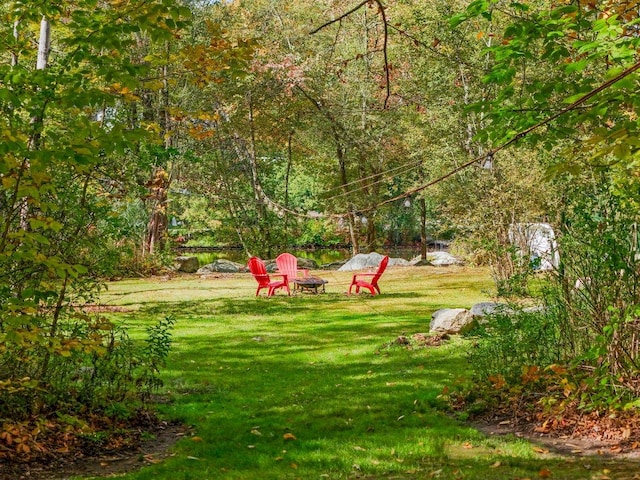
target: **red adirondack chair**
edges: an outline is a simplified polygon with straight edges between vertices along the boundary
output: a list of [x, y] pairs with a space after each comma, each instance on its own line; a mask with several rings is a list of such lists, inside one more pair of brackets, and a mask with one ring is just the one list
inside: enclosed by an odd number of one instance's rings
[[256, 291], [256, 296], [258, 296], [261, 289], [267, 288], [268, 292], [267, 296], [272, 297], [276, 289], [283, 288], [285, 289], [290, 296], [289, 284], [287, 275], [273, 274], [274, 277], [283, 277], [278, 280], [272, 280], [269, 274], [267, 273], [265, 264], [259, 257], [251, 257], [248, 262], [248, 267], [251, 272], [258, 283], [258, 287]]
[[289, 253], [281, 253], [276, 259], [276, 264], [279, 272], [287, 276], [289, 283], [294, 282], [296, 278], [300, 277], [308, 277], [308, 269], [299, 269], [297, 266], [297, 258], [293, 255]]
[[[381, 261], [376, 272], [374, 273], [362, 273], [354, 274], [350, 285], [348, 294], [350, 295], [353, 287], [355, 286], [356, 293], [360, 293], [360, 288], [368, 288], [372, 295], [381, 293], [378, 285], [378, 281], [386, 268], [389, 260], [389, 256], [384, 256]], [[365, 278], [370, 279], [371, 280], [365, 280]]]

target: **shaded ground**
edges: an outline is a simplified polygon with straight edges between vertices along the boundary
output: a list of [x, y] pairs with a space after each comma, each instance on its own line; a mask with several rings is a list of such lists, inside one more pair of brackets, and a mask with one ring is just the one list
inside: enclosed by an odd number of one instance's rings
[[53, 459], [24, 463], [13, 462], [7, 463], [0, 463], [0, 480], [18, 480], [22, 479], [37, 480], [61, 480], [76, 476], [107, 476], [135, 470], [147, 465], [159, 462], [170, 455], [169, 450], [172, 445], [186, 434], [188, 429], [184, 425], [168, 424], [162, 421], [152, 431], [149, 439], [116, 451], [105, 452], [93, 454], [60, 455]]
[[[640, 442], [632, 438], [622, 438], [622, 436], [606, 439], [601, 435], [571, 435], [564, 433], [541, 433], [535, 431], [537, 427], [533, 424], [523, 424], [517, 425], [507, 419], [502, 421], [496, 420], [486, 420], [471, 422], [472, 426], [489, 436], [500, 435], [513, 435], [527, 440], [539, 446], [539, 453], [560, 454], [568, 456], [596, 456], [604, 458], [612, 458], [633, 460], [637, 461], [640, 473]], [[599, 428], [604, 431], [604, 425]]]
[[542, 458], [560, 456], [567, 459], [567, 462], [581, 464], [584, 468], [593, 472], [590, 478], [597, 480], [640, 480], [640, 448], [638, 440], [619, 438], [606, 439], [599, 435], [589, 435], [585, 433], [579, 435], [555, 434], [536, 432], [536, 426], [532, 424], [526, 424], [516, 425], [509, 421], [490, 421], [484, 420], [471, 423], [472, 426], [489, 436], [510, 435], [525, 439], [535, 445], [534, 449]]
[[[537, 423], [523, 420], [517, 421], [503, 417], [494, 416], [475, 421], [470, 425], [489, 436], [512, 435], [529, 441], [535, 445], [534, 450], [543, 457], [563, 456], [569, 462], [578, 462], [586, 466], [591, 464], [608, 473], [592, 476], [600, 480], [640, 480], [640, 418], [613, 419], [608, 417], [580, 416], [568, 417], [567, 425], [548, 428]], [[188, 427], [162, 422], [152, 425], [147, 425], [139, 438], [144, 440], [135, 441], [116, 451], [93, 451], [85, 449], [83, 453], [72, 455], [60, 455], [55, 458], [28, 463], [0, 463], [0, 480], [61, 480], [76, 476], [110, 476], [132, 471], [165, 460], [170, 454], [171, 445], [189, 433]], [[430, 336], [425, 334], [402, 334], [382, 348], [405, 348], [412, 349], [437, 347], [449, 340], [447, 335]]]
[[[0, 480], [62, 480], [75, 476], [109, 476], [136, 470], [146, 465], [160, 462], [170, 455], [170, 447], [178, 440], [188, 434], [188, 430], [185, 426], [160, 423], [157, 428], [152, 439], [147, 440], [129, 449], [101, 454], [73, 457], [61, 456], [53, 461], [24, 464], [18, 463], [8, 464], [0, 464]], [[537, 445], [534, 449], [541, 455], [560, 455], [584, 462], [597, 459], [599, 463], [608, 464], [608, 469], [615, 479], [640, 479], [640, 447], [635, 440], [612, 439], [608, 440], [585, 437], [571, 437], [567, 435], [552, 435], [534, 432], [535, 426], [528, 424], [515, 425], [509, 421], [500, 421], [496, 420], [475, 421], [472, 426], [489, 436], [512, 435], [528, 440]]]

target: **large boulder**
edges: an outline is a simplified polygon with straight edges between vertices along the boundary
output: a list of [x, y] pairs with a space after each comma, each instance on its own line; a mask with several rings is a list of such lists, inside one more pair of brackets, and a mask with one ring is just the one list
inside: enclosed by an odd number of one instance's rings
[[176, 271], [188, 273], [194, 273], [198, 271], [199, 267], [199, 261], [197, 257], [187, 256], [177, 256], [174, 262], [174, 268]]
[[509, 314], [513, 313], [513, 309], [506, 304], [502, 303], [494, 302], [481, 302], [473, 305], [470, 311], [471, 315], [478, 320], [488, 315], [492, 315], [496, 314], [505, 313]]
[[336, 261], [331, 263], [320, 265], [322, 266], [318, 267], [324, 270], [338, 270], [344, 265], [345, 265], [346, 261]]
[[427, 260], [431, 265], [436, 266], [444, 266], [457, 265], [462, 263], [460, 259], [459, 259], [447, 252], [441, 251], [436, 252], [431, 252], [427, 254]]
[[[358, 254], [354, 256], [338, 269], [340, 271], [349, 271], [371, 269], [376, 269], [380, 264], [384, 255], [374, 252], [366, 254]], [[410, 265], [409, 261], [401, 258], [390, 258], [389, 261], [388, 266], [395, 266], [400, 265], [405, 266]]]
[[312, 259], [300, 257], [297, 257], [297, 266], [299, 269], [303, 269], [314, 270], [319, 268], [319, 267], [316, 261]]
[[211, 263], [206, 265], [197, 270], [197, 274], [224, 273], [238, 273], [247, 271], [247, 267], [244, 265], [238, 263], [223, 259], [219, 259]]
[[471, 330], [476, 324], [476, 322], [468, 309], [460, 308], [445, 308], [436, 311], [432, 315], [432, 319], [430, 323], [430, 332], [453, 334], [462, 334]]

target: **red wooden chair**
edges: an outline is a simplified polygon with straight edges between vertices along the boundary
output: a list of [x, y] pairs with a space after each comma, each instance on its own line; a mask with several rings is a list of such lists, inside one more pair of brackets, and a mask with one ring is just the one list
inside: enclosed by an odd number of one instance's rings
[[274, 274], [273, 277], [283, 277], [279, 280], [272, 280], [266, 270], [266, 267], [263, 261], [257, 257], [251, 257], [248, 262], [248, 267], [251, 272], [258, 283], [258, 287], [256, 291], [256, 296], [258, 296], [261, 289], [266, 288], [268, 289], [268, 297], [272, 296], [277, 289], [281, 288], [285, 288], [290, 296], [289, 284], [287, 275]]
[[[386, 268], [389, 260], [389, 256], [384, 256], [381, 261], [376, 272], [374, 273], [362, 273], [354, 274], [350, 285], [348, 294], [350, 295], [353, 287], [355, 286], [356, 293], [360, 293], [360, 288], [368, 288], [372, 295], [381, 293], [378, 285], [378, 281]], [[371, 279], [365, 281], [365, 277]]]
[[307, 269], [299, 269], [297, 266], [297, 258], [293, 255], [289, 253], [281, 253], [276, 259], [276, 264], [279, 272], [287, 276], [289, 282], [295, 282], [295, 279], [299, 277], [300, 273], [303, 278], [309, 277]]

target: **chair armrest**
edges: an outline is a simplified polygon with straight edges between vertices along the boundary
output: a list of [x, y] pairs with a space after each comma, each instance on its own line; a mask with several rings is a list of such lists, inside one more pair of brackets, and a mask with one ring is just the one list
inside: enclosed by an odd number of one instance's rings
[[273, 277], [282, 277], [283, 279], [283, 281], [287, 282], [288, 280], [288, 276], [285, 274], [283, 274], [275, 273], [270, 275]]
[[365, 276], [372, 277], [376, 275], [376, 273], [359, 273], [353, 275], [353, 279], [354, 281], [358, 278], [357, 277]]

